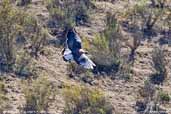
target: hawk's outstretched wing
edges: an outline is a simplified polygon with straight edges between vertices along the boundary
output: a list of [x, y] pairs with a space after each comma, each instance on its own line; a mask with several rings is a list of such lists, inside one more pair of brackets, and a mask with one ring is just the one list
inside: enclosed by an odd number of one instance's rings
[[74, 60], [74, 58], [70, 49], [69, 48], [65, 48], [67, 49], [64, 49], [63, 55], [63, 59], [66, 61], [70, 61]]
[[78, 60], [79, 63], [83, 68], [88, 69], [94, 69], [95, 65], [96, 66], [93, 62], [93, 60], [92, 62], [86, 54], [82, 54]]

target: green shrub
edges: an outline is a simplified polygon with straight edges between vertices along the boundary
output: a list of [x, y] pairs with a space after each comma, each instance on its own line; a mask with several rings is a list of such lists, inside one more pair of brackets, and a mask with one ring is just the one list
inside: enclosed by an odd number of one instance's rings
[[[135, 6], [134, 4], [134, 7], [128, 9], [124, 15], [126, 16], [126, 21], [130, 22], [129, 23], [129, 25], [128, 25], [130, 30], [134, 29], [133, 33], [134, 32], [138, 30], [142, 30], [142, 33], [145, 35], [153, 35], [154, 31], [155, 33], [154, 29], [156, 29], [159, 27], [159, 23], [156, 22], [160, 22], [161, 24], [162, 18], [165, 14], [166, 9], [165, 8], [157, 7], [151, 7], [148, 0], [139, 0]], [[155, 28], [154, 27], [155, 25]]]
[[65, 28], [69, 27], [73, 27], [74, 25], [79, 24], [82, 22], [84, 22], [82, 23], [88, 22], [89, 18], [89, 13], [88, 13], [92, 6], [94, 6], [91, 0], [83, 1], [85, 0], [76, 1], [78, 0], [71, 0], [73, 1], [65, 0], [62, 1], [58, 0], [47, 0], [47, 7], [53, 20], [56, 20], [58, 24], [59, 25]]
[[3, 112], [6, 108], [8, 104], [8, 99], [5, 94], [6, 94], [5, 90], [5, 86], [3, 82], [1, 80], [0, 83], [0, 113], [4, 113]]
[[23, 16], [21, 16], [21, 12], [15, 8], [14, 8], [10, 2], [10, 0], [3, 0], [1, 5], [0, 6], [0, 38], [0, 56], [2, 57], [1, 59], [3, 60], [3, 64], [6, 64], [7, 67], [6, 70], [11, 70], [12, 66], [15, 62], [15, 58], [16, 48], [14, 45], [15, 41], [15, 39], [20, 29], [23, 24], [22, 22], [23, 20]]
[[122, 36], [120, 32], [119, 26], [119, 22], [118, 24], [117, 20], [114, 15], [109, 13], [106, 18], [106, 28], [101, 34], [97, 34], [94, 39], [92, 43], [92, 46], [89, 51], [90, 51], [91, 54], [94, 61], [97, 65], [97, 67], [103, 71], [107, 72], [111, 72], [117, 68], [119, 66], [120, 62], [120, 56], [121, 42]]
[[155, 68], [157, 72], [162, 73], [164, 73], [166, 69], [165, 68], [165, 59], [163, 50], [159, 48], [155, 48], [157, 49], [154, 49], [152, 56], [152, 60], [154, 65], [154, 69]]
[[33, 81], [32, 84], [26, 83], [24, 91], [25, 99], [26, 99], [26, 103], [24, 107], [24, 111], [29, 113], [31, 111], [36, 114], [42, 112], [40, 111], [48, 112], [49, 103], [51, 103], [54, 99], [56, 94], [56, 90], [50, 82], [50, 81], [46, 80], [48, 79], [44, 77], [42, 78], [43, 77], [39, 78]]
[[[31, 54], [32, 55], [37, 57], [38, 55], [38, 53], [42, 48], [46, 40], [47, 31], [46, 29], [41, 27], [37, 19], [30, 14], [28, 14], [21, 10], [13, 6], [10, 2], [10, 0], [3, 0], [1, 5], [0, 6], [0, 49], [1, 69], [0, 67], [1, 71], [2, 69], [6, 71], [13, 71], [16, 61], [16, 57], [18, 53], [18, 51], [24, 51]], [[21, 37], [26, 41], [22, 43], [24, 45], [21, 47], [17, 47], [18, 43], [16, 38]]]
[[34, 60], [30, 55], [30, 54], [26, 52], [23, 50], [19, 51], [18, 51], [16, 55], [16, 58], [14, 70], [17, 75], [27, 77], [35, 75], [35, 69], [38, 70], [38, 68], [36, 68], [36, 64]]
[[70, 63], [69, 65], [68, 63], [67, 70], [70, 78], [71, 78], [82, 81], [91, 85], [94, 80], [94, 73], [93, 75], [92, 71], [85, 69], [82, 67], [81, 67], [75, 63]]
[[171, 99], [170, 95], [167, 93], [163, 91], [159, 91], [159, 98], [161, 102], [169, 102]]
[[149, 79], [144, 82], [144, 87], [140, 89], [140, 93], [143, 98], [144, 96], [143, 100], [140, 101], [138, 97], [138, 100], [136, 104], [137, 108], [136, 106], [137, 112], [147, 114], [152, 114], [152, 112], [154, 112], [158, 114], [167, 114], [166, 110], [162, 108], [161, 103], [160, 104], [161, 99], [164, 100], [168, 100], [168, 95], [164, 94], [166, 93], [161, 93], [161, 90], [160, 92], [158, 87], [157, 89], [154, 84], [151, 83]]
[[104, 96], [99, 90], [93, 89], [89, 89], [84, 87], [74, 86], [69, 86], [65, 88], [64, 95], [66, 105], [64, 110], [63, 114], [112, 114], [112, 108], [109, 102], [107, 102]]
[[45, 44], [48, 33], [48, 30], [42, 26], [41, 25], [38, 20], [37, 17], [36, 17], [31, 14], [27, 14], [27, 16], [25, 17], [23, 30], [21, 31], [23, 36], [28, 39], [27, 40], [27, 41], [30, 46], [29, 48], [31, 49], [31, 52], [30, 52], [32, 56], [37, 57], [38, 57], [38, 54], [41, 50]]
[[[120, 79], [124, 79], [126, 81], [130, 81], [132, 77], [132, 64], [127, 62], [123, 60], [122, 61], [120, 64], [119, 71], [118, 70], [117, 74]], [[113, 76], [115, 77], [111, 77], [115, 79], [117, 77]]]
[[149, 99], [152, 99], [155, 93], [156, 93], [156, 89], [154, 85], [151, 83], [149, 79], [148, 79], [144, 81], [144, 86], [141, 90], [140, 88], [140, 92], [141, 96], [145, 97]]
[[94, 55], [92, 55], [95, 62], [98, 64], [106, 66], [109, 66], [113, 64], [117, 64], [118, 63], [117, 59], [118, 60], [117, 56], [115, 56], [115, 53], [111, 53], [109, 45], [109, 42], [107, 38], [103, 35], [97, 35], [94, 40], [93, 42], [93, 46], [94, 46], [92, 50], [92, 54]]
[[67, 65], [67, 70], [70, 76], [71, 77], [78, 76], [86, 70], [84, 69], [74, 62], [71, 62], [71, 63]]
[[165, 60], [164, 53], [162, 49], [156, 48], [153, 52], [152, 56], [152, 60], [154, 65], [154, 67], [156, 71], [156, 73], [154, 74], [152, 74], [151, 79], [152, 82], [156, 84], [158, 84], [163, 83], [163, 82], [167, 77], [167, 71], [165, 65]]

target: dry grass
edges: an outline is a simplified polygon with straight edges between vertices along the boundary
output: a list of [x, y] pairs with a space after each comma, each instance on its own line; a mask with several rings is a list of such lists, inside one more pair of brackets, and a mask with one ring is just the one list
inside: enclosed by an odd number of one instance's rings
[[48, 79], [44, 77], [39, 77], [39, 78], [35, 80], [30, 84], [31, 83], [27, 82], [25, 87], [24, 90], [24, 91], [26, 102], [25, 106], [23, 108], [25, 109], [23, 109], [24, 111], [29, 113], [29, 111], [40, 113], [41, 111], [46, 112], [48, 112], [49, 103], [53, 103], [51, 102], [55, 99], [56, 91], [57, 93], [56, 88], [53, 88], [53, 86], [50, 82], [50, 81], [46, 80]]
[[9, 101], [6, 95], [5, 89], [5, 85], [1, 79], [0, 82], [0, 113], [3, 113], [4, 109], [5, 111], [8, 105], [8, 101]]
[[64, 110], [63, 114], [93, 114], [112, 114], [112, 108], [110, 104], [105, 98], [103, 94], [98, 90], [94, 89], [89, 89], [85, 87], [74, 86], [70, 86], [66, 88], [64, 92], [64, 96], [66, 104], [66, 106]]

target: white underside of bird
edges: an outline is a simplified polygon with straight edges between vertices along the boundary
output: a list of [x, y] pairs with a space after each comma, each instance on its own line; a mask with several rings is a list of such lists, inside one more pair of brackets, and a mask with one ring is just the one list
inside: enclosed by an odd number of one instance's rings
[[63, 54], [63, 56], [65, 59], [65, 60], [69, 61], [73, 61], [74, 59], [74, 58], [70, 49], [68, 48], [66, 48]]
[[[82, 53], [78, 60], [79, 61], [79, 65], [86, 69], [94, 69], [95, 65], [96, 66], [92, 60], [90, 60], [88, 56], [84, 53]], [[66, 48], [63, 54], [64, 59], [67, 61], [73, 61], [74, 60], [74, 56], [72, 54], [71, 50], [68, 48]]]

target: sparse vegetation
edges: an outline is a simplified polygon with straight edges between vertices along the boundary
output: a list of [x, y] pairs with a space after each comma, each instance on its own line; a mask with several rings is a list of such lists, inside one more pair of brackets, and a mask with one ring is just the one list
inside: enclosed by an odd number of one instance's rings
[[91, 85], [94, 83], [92, 83], [94, 80], [94, 75], [92, 71], [91, 70], [87, 70], [79, 66], [75, 63], [71, 63], [69, 64], [68, 65], [68, 71], [69, 77], [75, 79], [75, 80], [79, 79], [79, 80], [89, 84]]
[[166, 7], [167, 3], [168, 5], [168, 0], [149, 0], [151, 1], [151, 5], [154, 7], [157, 7], [162, 8]]
[[140, 46], [141, 40], [139, 37], [141, 36], [134, 36], [133, 39], [133, 45], [129, 45], [131, 44], [127, 43], [127, 47], [128, 45], [130, 47], [131, 51], [129, 55], [129, 61], [132, 62], [132, 66], [134, 64], [136, 51], [139, 46]]
[[23, 112], [34, 113], [36, 114], [42, 112], [47, 113], [48, 111], [49, 103], [50, 103], [54, 100], [57, 90], [56, 92], [56, 88], [53, 88], [53, 86], [48, 79], [44, 77], [41, 77], [37, 79], [32, 82], [31, 84], [27, 83], [26, 83], [24, 91], [25, 99], [26, 99], [26, 103], [23, 110], [25, 111]]
[[108, 102], [104, 96], [99, 90], [93, 89], [89, 89], [84, 87], [74, 86], [70, 86], [65, 88], [64, 94], [66, 106], [64, 110], [63, 114], [95, 114], [112, 114], [112, 109], [113, 109], [109, 102]]
[[[171, 82], [170, 74], [171, 62], [171, 49], [170, 45], [171, 37], [171, 0], [0, 0], [0, 113], [17, 113], [18, 110], [22, 114], [28, 114], [53, 113], [74, 114], [131, 114], [135, 113], [140, 114], [168, 114], [171, 107]], [[85, 69], [74, 61], [67, 64], [62, 59], [62, 45], [70, 28], [76, 29], [82, 40], [82, 47], [97, 66], [92, 70]], [[109, 99], [105, 96], [108, 95]]]
[[22, 19], [24, 18], [20, 16], [25, 14], [23, 12], [23, 14], [18, 10], [11, 5], [9, 0], [3, 0], [2, 3], [2, 5], [0, 5], [0, 38], [0, 58], [2, 62], [0, 63], [2, 68], [2, 64], [3, 65], [7, 67], [3, 70], [9, 71], [12, 70], [12, 65], [14, 65], [15, 61], [15, 59], [16, 47], [14, 46], [15, 40], [16, 37], [23, 24], [22, 22], [25, 21]]
[[107, 73], [111, 73], [112, 72], [117, 71], [118, 67], [120, 63], [120, 53], [121, 43], [122, 36], [119, 30], [119, 22], [118, 24], [116, 17], [115, 19], [115, 15], [108, 13], [106, 17], [106, 28], [103, 33], [99, 34], [97, 34], [93, 41], [93, 45], [90, 51], [92, 55], [92, 57], [97, 66], [98, 71], [103, 72], [103, 71]]
[[[129, 24], [128, 30], [129, 28], [132, 32], [141, 31], [142, 31], [145, 37], [146, 35], [149, 36], [157, 34], [155, 33], [157, 29], [160, 30], [157, 28], [161, 28], [159, 27], [160, 25], [156, 22], [161, 22], [161, 23], [165, 21], [162, 21], [162, 17], [165, 16], [166, 12], [167, 12], [167, 8], [165, 7], [153, 7], [150, 6], [150, 2], [147, 0], [141, 0], [133, 7], [135, 8], [132, 8], [128, 9], [126, 13], [124, 15], [126, 16], [126, 20], [130, 22], [128, 22]], [[152, 6], [157, 3], [156, 2], [156, 1], [159, 2], [160, 0], [159, 1], [155, 0], [151, 0], [152, 2]]]
[[0, 113], [4, 113], [3, 112], [6, 108], [8, 103], [8, 99], [5, 94], [6, 94], [5, 90], [5, 86], [2, 80], [0, 80]]
[[[10, 2], [10, 0], [3, 0], [2, 3], [2, 5], [0, 5], [0, 27], [1, 25], [0, 32], [0, 63], [1, 67], [0, 69], [9, 72], [10, 70], [10, 72], [14, 71], [14, 67], [16, 63], [16, 57], [19, 51], [24, 51], [36, 57], [38, 56], [38, 52], [41, 50], [43, 45], [44, 45], [46, 38], [46, 33], [45, 29], [40, 26], [37, 19], [31, 15], [27, 14], [20, 10], [14, 7]], [[23, 39], [24, 42], [22, 42], [23, 46], [18, 48], [17, 45], [18, 42], [16, 42], [19, 37]]]
[[171, 100], [171, 96], [167, 93], [161, 90], [160, 92], [159, 90], [159, 98], [161, 102], [166, 102], [167, 103]]
[[140, 91], [140, 94], [145, 98], [141, 101], [137, 101], [136, 104], [137, 108], [137, 112], [139, 112], [139, 114], [143, 113], [146, 114], [152, 114], [154, 112], [158, 114], [167, 114], [166, 109], [165, 111], [162, 107], [161, 109], [161, 105], [160, 103], [161, 99], [166, 100], [168, 100], [168, 95], [167, 95], [163, 93], [162, 94], [160, 90], [159, 92], [159, 89], [155, 87], [155, 85], [151, 83], [149, 79], [145, 81], [143, 90]]
[[115, 79], [116, 78], [124, 79], [126, 81], [130, 81], [131, 80], [133, 75], [132, 69], [132, 65], [133, 64], [129, 63], [123, 59], [120, 65], [119, 70], [117, 73], [117, 77], [115, 76], [111, 77]]
[[33, 1], [31, 0], [19, 0], [17, 4], [17, 5], [22, 6], [28, 5], [29, 4]]
[[158, 48], [156, 48], [153, 52], [152, 58], [155, 70], [156, 70], [156, 73], [151, 76], [151, 81], [156, 84], [160, 84], [163, 83], [163, 82], [167, 77], [166, 69], [165, 64], [166, 66], [165, 61], [165, 59], [163, 50]]
[[25, 36], [23, 37], [28, 39], [26, 41], [29, 43], [26, 45], [30, 45], [29, 46], [25, 48], [28, 48], [30, 54], [34, 57], [38, 57], [38, 54], [41, 50], [45, 44], [48, 32], [46, 28], [45, 28], [40, 24], [38, 19], [36, 18], [38, 17], [36, 17], [31, 14], [26, 14], [29, 16], [26, 16], [25, 21], [25, 26], [23, 28], [21, 33], [23, 33], [20, 35]]
[[140, 88], [140, 92], [141, 96], [145, 97], [149, 99], [151, 99], [154, 95], [156, 91], [156, 87], [151, 83], [149, 79], [148, 79], [144, 81], [144, 86], [141, 90]]
[[89, 20], [89, 9], [93, 8], [94, 6], [91, 0], [84, 1], [84, 0], [77, 1], [77, 0], [70, 1], [66, 0], [62, 1], [58, 0], [48, 0], [47, 3], [47, 7], [53, 20], [56, 21], [57, 25], [61, 25], [60, 26], [65, 28], [72, 27], [76, 25], [87, 23]]
[[36, 69], [39, 70], [36, 68], [36, 64], [34, 60], [30, 55], [30, 54], [22, 50], [23, 51], [18, 52], [16, 58], [14, 69], [14, 70], [17, 75], [27, 77], [35, 75], [35, 71]]

